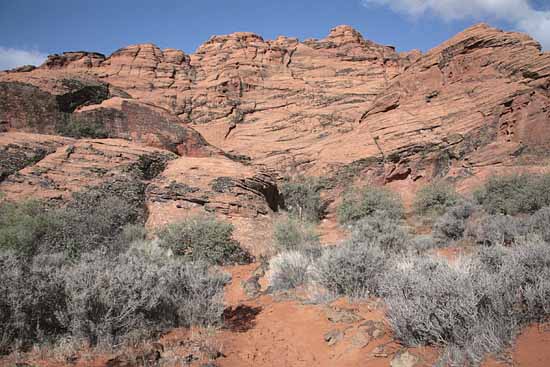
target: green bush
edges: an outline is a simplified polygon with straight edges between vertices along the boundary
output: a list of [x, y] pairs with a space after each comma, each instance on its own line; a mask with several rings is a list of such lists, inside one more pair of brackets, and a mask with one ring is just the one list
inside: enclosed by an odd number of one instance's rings
[[51, 228], [55, 230], [46, 236], [46, 246], [49, 251], [63, 251], [70, 257], [77, 258], [83, 253], [99, 250], [114, 252], [125, 250], [118, 247], [121, 234], [126, 225], [136, 223], [139, 219], [139, 212], [131, 204], [120, 197], [91, 190], [87, 192], [75, 195], [75, 199], [65, 207], [51, 212], [55, 225]]
[[198, 216], [194, 216], [179, 222], [168, 225], [157, 233], [161, 246], [171, 250], [175, 255], [191, 261], [203, 260], [213, 264], [222, 265], [239, 263], [239, 264], [251, 262], [251, 257], [232, 237], [234, 227], [230, 224], [216, 220], [214, 217]]
[[468, 222], [465, 232], [466, 236], [477, 244], [488, 246], [499, 245], [508, 245], [516, 243], [519, 240], [529, 235], [528, 223], [522, 218], [498, 214], [500, 215], [484, 215]]
[[319, 243], [319, 236], [313, 224], [306, 222], [304, 222], [294, 218], [286, 217], [275, 222], [273, 236], [275, 250], [278, 252], [293, 250], [300, 250], [317, 247]]
[[[52, 207], [40, 202], [33, 201], [18, 203], [0, 202], [0, 249], [10, 249], [20, 254], [33, 255], [39, 252], [51, 253], [62, 251], [69, 257], [78, 258], [82, 253], [98, 250], [119, 252], [125, 249], [120, 247], [122, 233], [127, 225], [143, 223], [145, 210], [141, 199], [144, 193], [144, 186], [138, 182], [123, 181], [118, 183], [108, 183], [102, 186], [81, 191], [73, 194], [72, 200], [63, 207]], [[121, 188], [122, 183], [127, 183], [125, 189]]]
[[141, 241], [145, 240], [147, 236], [147, 231], [143, 225], [134, 223], [128, 223], [122, 227], [120, 233], [118, 237], [119, 242], [124, 246], [124, 244], [130, 244], [134, 242]]
[[323, 217], [324, 211], [324, 206], [320, 196], [320, 191], [323, 186], [318, 179], [312, 178], [301, 177], [293, 181], [285, 182], [281, 187], [281, 193], [284, 199], [285, 205], [288, 211], [302, 220], [313, 221], [317, 221]]
[[526, 175], [498, 176], [491, 177], [482, 188], [478, 190], [474, 193], [474, 197], [484, 208], [489, 214], [496, 214], [515, 215], [521, 213], [532, 213], [546, 206], [550, 206], [550, 179], [550, 175]]
[[457, 204], [459, 200], [459, 196], [456, 192], [453, 187], [443, 182], [434, 182], [422, 188], [417, 192], [413, 206], [416, 213], [422, 216], [437, 216], [443, 214], [449, 208]]
[[408, 247], [410, 239], [410, 234], [404, 227], [400, 221], [386, 216], [382, 213], [367, 217], [360, 220], [353, 224], [352, 229], [352, 242], [365, 246], [379, 246], [384, 252], [393, 253], [405, 252]]
[[32, 255], [38, 251], [41, 244], [49, 234], [55, 231], [54, 220], [47, 210], [47, 208], [44, 204], [37, 201], [31, 201], [20, 203], [0, 202], [0, 251], [13, 251], [19, 254]]
[[389, 218], [400, 219], [403, 217], [403, 207], [399, 196], [386, 189], [372, 186], [367, 186], [360, 189], [354, 189], [344, 194], [343, 200], [337, 210], [338, 221], [343, 224], [347, 224], [352, 223], [362, 218], [382, 213]]

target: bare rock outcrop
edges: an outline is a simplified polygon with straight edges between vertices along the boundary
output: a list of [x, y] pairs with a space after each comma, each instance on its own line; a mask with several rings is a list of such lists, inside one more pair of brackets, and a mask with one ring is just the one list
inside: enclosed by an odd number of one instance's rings
[[525, 34], [506, 32], [481, 24], [468, 29], [424, 54], [416, 50], [398, 53], [393, 47], [374, 44], [348, 25], [333, 28], [325, 38], [301, 40], [282, 36], [270, 41], [248, 31], [212, 37], [191, 55], [175, 49], [162, 49], [152, 44], [131, 45], [106, 56], [88, 52], [71, 52], [51, 56], [40, 68], [0, 73], [0, 129], [59, 135], [59, 127], [98, 126], [106, 137], [126, 138], [126, 144], [140, 144], [167, 150], [186, 157], [175, 160], [151, 184], [147, 193], [152, 215], [150, 223], [163, 223], [156, 213], [166, 212], [170, 219], [195, 210], [210, 211], [228, 218], [246, 218], [245, 229], [253, 218], [267, 216], [274, 211], [275, 176], [300, 173], [327, 177], [335, 190], [327, 194], [330, 200], [337, 198], [341, 186], [366, 179], [408, 191], [431, 180], [445, 178], [457, 182], [459, 187], [467, 190], [492, 173], [522, 171], [547, 171], [550, 160], [550, 54], [541, 52], [540, 44]]
[[32, 143], [39, 147], [47, 146], [52, 150], [40, 160], [36, 160], [15, 172], [8, 175], [0, 184], [0, 191], [4, 193], [7, 199], [14, 200], [25, 200], [29, 198], [37, 198], [49, 200], [64, 200], [70, 197], [70, 193], [82, 190], [87, 187], [97, 186], [117, 175], [132, 174], [136, 177], [145, 180], [151, 179], [163, 171], [168, 161], [177, 158], [175, 154], [166, 151], [135, 144], [119, 139], [78, 140], [70, 139], [54, 139], [47, 135], [39, 135], [24, 133], [10, 133], [0, 134], [0, 144], [9, 140], [8, 145], [24, 146]]
[[10, 74], [7, 81], [0, 81], [0, 118], [2, 131], [20, 131], [34, 133], [63, 135], [72, 137], [113, 138], [121, 138], [136, 141], [151, 146], [166, 149], [181, 155], [204, 155], [220, 153], [212, 147], [198, 133], [191, 128], [183, 126], [177, 117], [161, 108], [131, 99], [129, 95], [121, 90], [96, 79], [70, 74], [59, 74], [53, 71], [34, 76], [30, 79], [20, 75]]
[[403, 73], [394, 79], [385, 91], [379, 95], [360, 120], [360, 126], [376, 139], [376, 143], [390, 168], [386, 170], [386, 180], [395, 179], [395, 172], [400, 172], [398, 179], [409, 177], [416, 179], [421, 177], [432, 178], [450, 177], [460, 180], [480, 174], [488, 166], [502, 166], [505, 170], [535, 163], [530, 157], [541, 153], [538, 164], [543, 166], [550, 150], [550, 130], [548, 109], [550, 102], [547, 88], [550, 72], [550, 54], [540, 52], [540, 45], [526, 35], [500, 31], [485, 25], [478, 25], [467, 30], [421, 57]]
[[11, 133], [9, 134], [0, 134], [0, 182], [9, 176], [28, 166], [36, 164], [50, 154], [55, 152], [60, 147], [74, 143], [73, 139], [47, 135], [28, 134], [20, 133]]
[[176, 49], [161, 49], [151, 44], [134, 45], [118, 50], [109, 57], [79, 52], [53, 57], [36, 71], [23, 73], [28, 76], [58, 69], [60, 65], [66, 65], [63, 70], [95, 77], [126, 92], [140, 102], [159, 107], [193, 126], [208, 142], [230, 154], [249, 157], [252, 161], [283, 171], [317, 174], [333, 174], [343, 167], [368, 158], [383, 161], [383, 168], [371, 167], [370, 171], [389, 182], [397, 180], [442, 177], [458, 166], [467, 166], [460, 176], [471, 175], [470, 154], [486, 147], [503, 143], [508, 148], [499, 150], [499, 161], [510, 161], [522, 149], [522, 155], [545, 148], [549, 138], [547, 125], [549, 55], [541, 52], [539, 44], [524, 34], [504, 32], [482, 24], [468, 29], [424, 55], [417, 51], [398, 53], [392, 47], [377, 45], [349, 26], [337, 26], [323, 39], [299, 40], [282, 36], [274, 40], [265, 40], [256, 34], [244, 32], [212, 37], [190, 56]]
[[259, 249], [264, 249], [265, 234], [271, 225], [271, 213], [278, 211], [282, 202], [277, 186], [275, 173], [258, 167], [247, 166], [223, 156], [214, 157], [182, 157], [169, 162], [164, 172], [151, 182], [147, 190], [147, 203], [150, 216], [147, 224], [151, 227], [156, 227], [182, 219], [191, 215], [215, 215], [234, 224], [236, 238], [255, 255], [259, 253]]

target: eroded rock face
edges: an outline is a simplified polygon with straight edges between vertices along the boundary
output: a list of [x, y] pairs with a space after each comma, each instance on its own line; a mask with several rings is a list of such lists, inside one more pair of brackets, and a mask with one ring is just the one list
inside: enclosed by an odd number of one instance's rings
[[91, 124], [98, 123], [104, 127], [107, 136], [126, 139], [154, 147], [166, 149], [179, 155], [194, 156], [206, 156], [214, 154], [221, 154], [218, 150], [210, 146], [198, 132], [182, 125], [176, 117], [159, 108], [149, 106], [136, 100], [114, 97], [100, 104], [79, 109], [73, 116], [84, 124]]
[[546, 87], [550, 73], [550, 54], [540, 52], [540, 46], [530, 38], [522, 34], [502, 32], [484, 25], [479, 25], [469, 29], [421, 57], [403, 73], [394, 79], [387, 89], [379, 95], [360, 120], [361, 129], [367, 130], [376, 142], [381, 155], [386, 158], [386, 180], [424, 177], [428, 179], [446, 177], [452, 177], [459, 180], [475, 175], [487, 165], [502, 165], [507, 166], [524, 165], [518, 158], [524, 159], [530, 155], [529, 150], [547, 151], [550, 144], [550, 130], [548, 109], [550, 101]]
[[19, 81], [0, 81], [0, 128], [4, 131], [21, 131], [35, 133], [64, 135], [73, 137], [112, 138], [121, 138], [136, 141], [147, 145], [166, 149], [181, 155], [207, 155], [217, 153], [194, 129], [183, 126], [177, 117], [158, 107], [147, 105], [137, 100], [132, 100], [128, 94], [100, 81], [73, 75], [58, 75], [54, 73], [48, 76], [40, 75], [28, 83]]
[[[0, 190], [5, 194], [7, 199], [16, 200], [25, 200], [32, 197], [49, 200], [64, 200], [70, 197], [70, 193], [82, 190], [87, 187], [97, 186], [113, 177], [126, 174], [131, 174], [140, 179], [146, 180], [151, 179], [151, 172], [161, 173], [168, 161], [177, 158], [175, 154], [166, 151], [133, 144], [121, 139], [84, 140], [64, 139], [53, 140], [51, 136], [19, 133], [5, 133], [0, 135], [0, 146], [23, 146], [33, 145], [43, 149], [50, 149], [42, 158], [6, 177], [0, 184]], [[151, 168], [152, 162], [164, 165], [159, 169]]]
[[[238, 33], [213, 37], [191, 55], [172, 49], [161, 50], [153, 44], [134, 45], [119, 50], [103, 60], [94, 56], [97, 62], [84, 63], [80, 60], [89, 60], [91, 56], [85, 53], [70, 53], [53, 57], [33, 74], [59, 72], [59, 65], [65, 65], [62, 71], [95, 76], [123, 90], [142, 102], [160, 107], [178, 116], [181, 121], [193, 124], [210, 143], [232, 154], [249, 156], [259, 162], [273, 165], [277, 168], [307, 167], [317, 162], [338, 161], [345, 157], [340, 154], [332, 159], [330, 154], [317, 159], [327, 141], [336, 145], [343, 134], [353, 130], [354, 123], [361, 115], [365, 107], [388, 85], [388, 81], [400, 73], [411, 61], [410, 56], [402, 57], [393, 48], [379, 45], [365, 39], [351, 27], [341, 26], [333, 29], [325, 39], [299, 41], [293, 38], [281, 37], [269, 42], [252, 33]], [[303, 146], [312, 146], [304, 153]]]
[[18, 133], [11, 133], [9, 134], [0, 134], [0, 182], [9, 176], [28, 166], [31, 166], [39, 162], [48, 155], [56, 151], [60, 147], [74, 143], [73, 139], [59, 137], [55, 136]]
[[460, 189], [469, 189], [490, 174], [523, 171], [539, 172], [548, 170], [550, 159], [550, 53], [542, 53], [539, 44], [526, 35], [501, 31], [485, 25], [473, 26], [425, 54], [415, 51], [397, 53], [394, 48], [369, 41], [349, 26], [336, 27], [323, 39], [300, 40], [282, 36], [270, 41], [246, 31], [211, 38], [190, 55], [176, 49], [161, 49], [152, 44], [130, 45], [108, 56], [87, 52], [72, 52], [51, 56], [40, 68], [0, 73], [0, 131], [18, 130], [54, 134], [60, 122], [100, 126], [108, 136], [174, 152], [184, 157], [171, 162], [149, 187], [150, 224], [163, 223], [196, 210], [216, 213], [242, 225], [236, 229], [254, 233], [253, 218], [264, 218], [277, 209], [276, 176], [301, 173], [326, 177], [332, 190], [326, 196], [334, 201], [343, 185], [364, 181], [386, 184], [407, 193], [431, 180], [444, 178], [455, 181]]
[[49, 56], [42, 66], [43, 68], [50, 69], [57, 69], [74, 68], [78, 69], [83, 68], [88, 68], [98, 66], [105, 60], [105, 55], [100, 53], [83, 51], [78, 51], [74, 52], [65, 52], [61, 55], [55, 54]]
[[20, 74], [29, 80], [29, 75], [62, 71], [97, 77], [122, 90], [141, 102], [159, 107], [178, 117], [180, 121], [192, 124], [208, 142], [230, 154], [248, 157], [253, 161], [283, 171], [326, 175], [367, 157], [383, 160], [383, 168], [369, 168], [386, 182], [446, 176], [457, 164], [469, 166], [470, 154], [493, 144], [504, 145], [508, 148], [499, 151], [500, 160], [505, 161], [521, 147], [546, 147], [550, 136], [547, 120], [550, 57], [540, 52], [539, 44], [524, 34], [503, 32], [484, 25], [477, 25], [423, 55], [417, 51], [397, 53], [392, 47], [377, 45], [349, 26], [337, 26], [323, 39], [298, 40], [287, 36], [267, 41], [255, 34], [244, 32], [212, 37], [190, 56], [176, 49], [161, 49], [151, 44], [134, 45], [119, 50], [108, 57], [92, 53], [78, 52], [55, 55], [37, 70]]
[[158, 227], [194, 215], [216, 215], [235, 224], [236, 230], [236, 238], [256, 255], [258, 247], [264, 247], [266, 228], [270, 228], [271, 222], [270, 214], [278, 210], [282, 202], [277, 186], [275, 173], [251, 166], [246, 166], [222, 156], [214, 157], [182, 157], [169, 162], [164, 172], [151, 182], [147, 190], [147, 203], [150, 215], [148, 223], [149, 227]]

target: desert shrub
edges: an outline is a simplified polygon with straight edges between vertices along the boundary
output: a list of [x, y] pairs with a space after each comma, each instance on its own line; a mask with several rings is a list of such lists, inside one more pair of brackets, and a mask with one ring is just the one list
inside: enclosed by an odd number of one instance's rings
[[539, 210], [532, 215], [528, 220], [528, 230], [530, 234], [539, 235], [542, 239], [548, 243], [550, 243], [550, 207], [546, 207]]
[[146, 154], [140, 155], [137, 162], [129, 167], [128, 170], [132, 172], [138, 176], [146, 180], [151, 180], [156, 177], [167, 168], [168, 161], [172, 158], [166, 154], [158, 153], [150, 153]]
[[318, 284], [334, 294], [356, 297], [365, 297], [369, 295], [378, 293], [379, 281], [382, 275], [385, 272], [386, 256], [382, 250], [376, 246], [364, 246], [350, 242], [340, 246], [327, 248], [321, 256], [314, 264], [315, 280]]
[[477, 247], [473, 257], [475, 259], [476, 271], [479, 272], [486, 272], [494, 274], [500, 272], [502, 266], [504, 262], [505, 257], [509, 256], [512, 250], [510, 247], [506, 247], [498, 244], [494, 246], [481, 246]]
[[550, 175], [526, 175], [498, 176], [491, 177], [481, 189], [477, 190], [474, 194], [475, 199], [480, 203], [489, 214], [497, 214], [514, 215], [520, 213], [533, 213], [543, 207], [550, 205], [550, 193], [548, 189], [550, 186]]
[[520, 328], [530, 323], [546, 320], [550, 314], [550, 247], [543, 243], [524, 240], [510, 248], [499, 245], [482, 247], [470, 258], [460, 259], [452, 265], [443, 259], [417, 256], [397, 260], [389, 266], [389, 270], [381, 281], [380, 291], [387, 305], [387, 316], [397, 338], [407, 346], [436, 345], [447, 347], [442, 359], [444, 365], [478, 365], [487, 353], [497, 353], [508, 347]]
[[122, 245], [126, 244], [130, 244], [137, 241], [142, 241], [146, 239], [147, 235], [147, 231], [143, 225], [134, 223], [128, 223], [122, 227], [120, 233], [118, 237], [119, 241]]
[[302, 250], [314, 248], [319, 244], [319, 236], [313, 224], [289, 217], [284, 217], [275, 222], [273, 235], [274, 245], [276, 251]]
[[443, 182], [434, 182], [422, 188], [417, 192], [413, 206], [416, 213], [423, 216], [435, 216], [443, 214], [447, 209], [457, 204], [459, 200], [459, 196], [456, 192], [453, 187]]
[[397, 219], [403, 218], [403, 207], [399, 196], [386, 189], [377, 187], [367, 186], [363, 188], [351, 190], [344, 195], [343, 200], [337, 210], [338, 221], [343, 224], [348, 224], [365, 217], [374, 215], [376, 213], [384, 213], [385, 216]]
[[7, 253], [0, 254], [0, 307], [0, 354], [4, 354], [16, 349], [26, 350], [35, 343], [47, 342], [54, 339], [65, 331], [64, 324], [58, 316], [65, 311], [65, 300], [64, 283], [55, 260], [38, 257], [32, 260]]
[[8, 253], [0, 254], [0, 295], [0, 353], [27, 349], [37, 343], [55, 342], [61, 338], [70, 338], [75, 341], [85, 341], [94, 346], [100, 344], [115, 346], [123, 342], [138, 342], [173, 327], [196, 325], [205, 326], [220, 323], [223, 310], [223, 289], [229, 278], [224, 274], [211, 271], [205, 263], [188, 263], [169, 257], [162, 251], [146, 251], [146, 245], [135, 242], [127, 253], [107, 257], [98, 252], [83, 254], [78, 262], [68, 262], [63, 254], [38, 254], [31, 259], [18, 257]]
[[20, 203], [0, 202], [0, 250], [4, 251], [9, 250], [14, 251], [19, 254], [32, 255], [38, 251], [41, 244], [46, 236], [54, 230], [54, 222], [45, 205], [37, 201], [29, 201]]
[[539, 210], [530, 216], [526, 216], [492, 215], [484, 215], [468, 222], [465, 233], [468, 237], [477, 243], [485, 245], [504, 244], [508, 245], [522, 240], [526, 238], [539, 238], [543, 241], [550, 242], [550, 207], [546, 207]]
[[161, 246], [158, 238], [154, 238], [156, 239], [150, 240], [143, 239], [131, 242], [128, 246], [128, 252], [141, 256], [144, 256], [151, 259], [162, 259], [174, 257], [172, 251]]
[[309, 269], [312, 262], [312, 257], [297, 251], [287, 251], [279, 254], [272, 258], [269, 263], [270, 269], [268, 278], [269, 284], [273, 290], [285, 290], [295, 288], [304, 284], [309, 280]]
[[162, 247], [169, 249], [176, 255], [186, 260], [196, 261], [203, 260], [211, 264], [221, 265], [239, 263], [247, 263], [251, 261], [251, 257], [245, 250], [240, 247], [239, 243], [232, 238], [234, 228], [231, 224], [219, 221], [213, 217], [203, 216], [194, 216], [179, 222], [171, 224], [160, 230], [157, 234]]
[[[121, 252], [124, 248], [119, 248], [121, 236], [126, 225], [141, 224], [144, 219], [144, 212], [143, 201], [144, 187], [140, 182], [135, 183], [124, 181], [115, 186], [90, 188], [73, 194], [72, 200], [62, 207], [52, 207], [36, 201], [18, 203], [0, 202], [0, 248], [10, 248], [21, 254], [33, 255], [39, 252], [51, 253], [61, 251], [70, 257], [77, 258], [81, 253], [98, 250]], [[124, 189], [120, 186], [127, 183]]]
[[132, 205], [118, 196], [101, 194], [92, 190], [88, 192], [76, 195], [75, 199], [65, 207], [56, 210], [51, 214], [54, 218], [55, 230], [47, 235], [47, 249], [55, 251], [63, 251], [70, 257], [77, 258], [83, 253], [97, 250], [108, 251], [124, 250], [116, 248], [121, 234], [126, 225], [134, 223], [138, 220], [138, 213]]
[[281, 187], [281, 193], [284, 199], [285, 205], [289, 212], [296, 216], [300, 219], [310, 221], [317, 221], [323, 217], [324, 210], [324, 206], [320, 196], [320, 191], [323, 186], [318, 179], [314, 178], [299, 177], [297, 180], [285, 182]]
[[484, 215], [467, 223], [465, 235], [476, 243], [479, 244], [488, 246], [497, 245], [511, 244], [528, 234], [528, 227], [526, 221], [522, 218], [505, 215]]
[[441, 246], [441, 242], [435, 238], [430, 234], [425, 234], [421, 235], [416, 235], [412, 237], [409, 241], [408, 247], [413, 251], [417, 253], [422, 253], [428, 250], [439, 247]]
[[381, 290], [387, 306], [387, 317], [396, 337], [405, 344], [410, 346], [427, 345], [445, 346], [447, 352], [443, 354], [443, 359], [447, 359], [444, 365], [476, 365], [481, 361], [486, 353], [498, 352], [504, 348], [514, 335], [515, 329], [514, 323], [502, 313], [503, 308], [493, 301], [492, 295], [488, 292], [495, 281], [495, 277], [487, 273], [482, 273], [477, 277], [473, 277], [471, 272], [472, 264], [466, 260], [450, 266], [444, 259], [421, 257], [398, 261], [381, 282]]
[[536, 321], [542, 321], [550, 315], [550, 246], [544, 243], [527, 240], [517, 245], [504, 258], [498, 274], [499, 285], [496, 290], [502, 293], [497, 295], [514, 311], [514, 316], [518, 323], [524, 325]]
[[381, 291], [388, 307], [387, 313], [389, 321], [397, 337], [409, 345], [441, 344], [461, 341], [467, 337], [470, 328], [474, 321], [470, 311], [474, 308], [477, 301], [473, 285], [464, 269], [452, 268], [443, 260], [427, 257], [416, 257], [398, 262], [382, 281]]
[[130, 252], [112, 259], [95, 254], [86, 254], [79, 263], [66, 270], [65, 275], [67, 299], [67, 326], [74, 338], [87, 341], [91, 345], [105, 344], [114, 345], [124, 341], [138, 341], [171, 327], [215, 324], [220, 320], [223, 309], [223, 288], [228, 279], [223, 275], [209, 272], [207, 265], [195, 263], [185, 263], [167, 258], [159, 261], [143, 256], [138, 256]]
[[476, 209], [474, 205], [468, 202], [462, 202], [450, 208], [441, 216], [435, 221], [433, 230], [436, 237], [442, 240], [458, 240], [462, 238], [465, 231], [468, 218], [471, 216]]
[[354, 223], [352, 227], [352, 242], [366, 246], [379, 246], [383, 251], [395, 253], [406, 251], [410, 239], [410, 235], [399, 220], [386, 216], [382, 213], [364, 218]]

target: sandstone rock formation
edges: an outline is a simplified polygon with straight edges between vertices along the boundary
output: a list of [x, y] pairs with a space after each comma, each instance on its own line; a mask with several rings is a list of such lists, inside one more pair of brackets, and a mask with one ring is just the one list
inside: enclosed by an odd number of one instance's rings
[[167, 162], [178, 156], [167, 151], [147, 147], [135, 144], [119, 139], [78, 140], [72, 139], [59, 139], [53, 140], [49, 135], [42, 135], [15, 133], [3, 133], [0, 137], [0, 147], [5, 148], [16, 147], [42, 149], [45, 153], [38, 159], [30, 156], [36, 163], [27, 166], [8, 176], [0, 185], [0, 189], [9, 199], [22, 200], [32, 197], [47, 199], [62, 200], [67, 199], [72, 192], [79, 191], [87, 187], [97, 186], [110, 178], [129, 173], [135, 174], [137, 178], [151, 179], [162, 172]]
[[[194, 210], [215, 212], [254, 231], [251, 218], [268, 217], [276, 208], [276, 176], [299, 174], [326, 176], [334, 189], [326, 195], [333, 200], [342, 187], [356, 181], [375, 181], [408, 190], [440, 177], [454, 181], [466, 191], [492, 172], [547, 171], [550, 160], [550, 54], [541, 52], [540, 45], [527, 35], [501, 31], [482, 24], [468, 29], [424, 54], [417, 51], [398, 53], [394, 48], [369, 41], [349, 26], [337, 26], [323, 39], [300, 40], [281, 36], [271, 41], [247, 32], [212, 37], [193, 54], [148, 44], [128, 46], [108, 56], [90, 52], [71, 52], [50, 56], [42, 66], [0, 73], [0, 130], [51, 134], [59, 134], [63, 127], [99, 127], [104, 136], [123, 140], [70, 142], [80, 151], [103, 144], [134, 150], [140, 145], [163, 149], [181, 156], [169, 162], [165, 171], [152, 179], [147, 193], [152, 225], [171, 220]], [[63, 155], [58, 149], [33, 167], [24, 158], [2, 166], [6, 179], [2, 190], [20, 190], [12, 181]]]
[[13, 133], [7, 134], [0, 134], [0, 182], [28, 166], [34, 165], [43, 159], [48, 155], [54, 152], [60, 147], [71, 144], [75, 141], [72, 139], [54, 136], [42, 135], [33, 135], [21, 133]]
[[0, 130], [5, 131], [15, 130], [35, 133], [64, 135], [73, 137], [120, 138], [136, 141], [147, 145], [166, 149], [181, 155], [206, 155], [216, 153], [200, 135], [192, 129], [182, 126], [178, 118], [158, 107], [145, 104], [139, 101], [131, 99], [127, 93], [106, 83], [90, 77], [73, 74], [51, 72], [34, 75], [28, 79], [17, 73], [10, 73], [6, 81], [0, 81]]
[[281, 208], [282, 200], [278, 191], [274, 173], [238, 163], [222, 156], [217, 157], [182, 157], [170, 162], [162, 174], [152, 181], [147, 190], [147, 202], [150, 215], [148, 223], [149, 227], [157, 227], [194, 214], [205, 214], [214, 213], [224, 217], [236, 225], [235, 232], [237, 238], [255, 255], [265, 244], [265, 233], [270, 231], [271, 222], [268, 215]]

